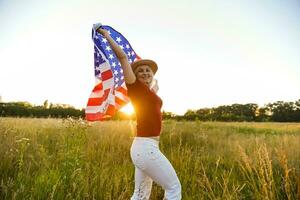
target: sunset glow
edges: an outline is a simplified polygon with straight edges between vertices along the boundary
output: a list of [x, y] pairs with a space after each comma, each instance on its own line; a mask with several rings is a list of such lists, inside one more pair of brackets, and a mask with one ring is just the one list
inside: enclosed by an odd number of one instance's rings
[[132, 115], [134, 113], [134, 109], [131, 103], [128, 104], [121, 109], [120, 111], [127, 114], [128, 115]]
[[[300, 23], [300, 1], [267, 1], [211, 1], [205, 0], [177, 1], [137, 1], [130, 7], [126, 1], [98, 1], [94, 0], [78, 1], [47, 1], [21, 1], [12, 0], [8, 1], [0, 1], [0, 25], [1, 29], [0, 42], [0, 94], [3, 102], [16, 101], [26, 101], [40, 106], [46, 100], [52, 103], [60, 103], [72, 105], [78, 108], [85, 108], [89, 96], [94, 86], [94, 70], [93, 43], [91, 39], [92, 24], [100, 22], [112, 27], [123, 34], [129, 41], [136, 53], [141, 57], [155, 60], [158, 65], [158, 70], [155, 76], [159, 84], [158, 96], [163, 100], [162, 110], [182, 115], [189, 109], [195, 109], [240, 103], [256, 103], [260, 105], [276, 101], [294, 101], [299, 99], [300, 78]], [[123, 108], [125, 113], [133, 113], [133, 108]]]

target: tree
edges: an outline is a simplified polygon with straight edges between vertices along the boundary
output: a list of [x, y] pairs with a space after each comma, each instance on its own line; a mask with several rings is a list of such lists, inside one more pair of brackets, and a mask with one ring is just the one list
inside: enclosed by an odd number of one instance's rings
[[43, 104], [44, 106], [44, 108], [48, 109], [49, 107], [49, 105], [48, 100], [45, 100]]

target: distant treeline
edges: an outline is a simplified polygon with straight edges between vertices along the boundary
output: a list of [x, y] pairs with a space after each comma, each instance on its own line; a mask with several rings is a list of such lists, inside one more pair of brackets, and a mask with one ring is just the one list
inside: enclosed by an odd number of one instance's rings
[[0, 116], [5, 117], [29, 117], [44, 118], [48, 117], [57, 118], [65, 118], [69, 117], [82, 118], [84, 117], [84, 110], [75, 109], [75, 108], [69, 105], [63, 104], [56, 104], [48, 103], [48, 101], [45, 101], [43, 106], [34, 106], [27, 102], [18, 102], [0, 103]]
[[260, 107], [256, 104], [251, 103], [247, 104], [236, 104], [219, 106], [214, 108], [204, 108], [196, 110], [189, 110], [182, 116], [173, 116], [169, 114], [170, 118], [174, 117], [180, 119], [190, 120], [213, 121], [247, 121], [266, 122], [270, 121], [275, 122], [300, 122], [300, 99], [295, 102], [290, 102], [278, 101], [274, 103], [270, 103], [262, 107]]
[[[216, 121], [240, 121], [271, 122], [300, 122], [300, 98], [298, 101], [290, 102], [278, 101], [274, 103], [270, 103], [260, 108], [257, 104], [250, 103], [248, 104], [240, 104], [224, 105], [212, 108], [203, 108], [196, 110], [189, 110], [183, 115], [176, 115], [170, 112], [163, 112], [163, 119], [186, 120]], [[69, 105], [61, 104], [52, 104], [45, 100], [43, 106], [34, 106], [27, 102], [18, 102], [0, 103], [0, 116], [5, 117], [41, 117], [64, 118], [70, 117], [77, 118], [84, 118], [85, 116], [84, 109], [79, 110]], [[135, 116], [129, 116], [119, 111], [111, 120], [135, 119]]]

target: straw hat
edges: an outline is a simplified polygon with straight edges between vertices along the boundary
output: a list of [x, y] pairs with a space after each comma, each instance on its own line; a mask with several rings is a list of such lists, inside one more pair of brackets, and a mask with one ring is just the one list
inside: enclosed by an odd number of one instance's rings
[[131, 64], [131, 66], [133, 71], [135, 71], [136, 68], [141, 65], [146, 65], [150, 67], [152, 70], [154, 75], [157, 72], [158, 68], [157, 64], [152, 60], [148, 59], [140, 59], [135, 61]]

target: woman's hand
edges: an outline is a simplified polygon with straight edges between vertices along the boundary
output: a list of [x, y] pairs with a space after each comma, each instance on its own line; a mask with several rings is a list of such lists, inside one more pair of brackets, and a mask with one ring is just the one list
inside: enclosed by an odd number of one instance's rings
[[97, 32], [101, 34], [105, 37], [107, 37], [109, 34], [110, 33], [106, 30], [101, 28], [99, 28], [98, 27]]

